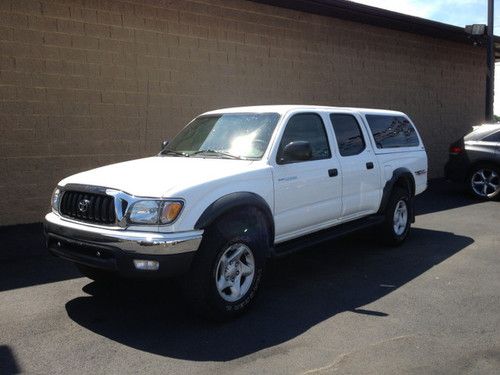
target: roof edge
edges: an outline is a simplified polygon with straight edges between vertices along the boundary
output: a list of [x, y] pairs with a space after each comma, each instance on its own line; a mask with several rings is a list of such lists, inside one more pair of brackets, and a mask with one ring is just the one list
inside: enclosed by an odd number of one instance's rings
[[[341, 0], [249, 0], [258, 3], [325, 16], [391, 29], [401, 31], [468, 44], [473, 44], [465, 32], [464, 28], [435, 21], [391, 11], [349, 1]], [[495, 42], [500, 43], [500, 37], [495, 37]]]

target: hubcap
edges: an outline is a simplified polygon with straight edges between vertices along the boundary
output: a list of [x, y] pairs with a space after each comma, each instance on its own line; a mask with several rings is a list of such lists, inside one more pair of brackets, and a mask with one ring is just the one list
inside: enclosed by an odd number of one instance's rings
[[217, 265], [215, 280], [216, 286], [220, 296], [225, 300], [229, 302], [234, 302], [238, 300], [247, 293], [251, 286], [254, 278], [255, 270], [255, 262], [252, 252], [248, 246], [242, 243], [236, 243], [228, 247], [223, 253]]
[[480, 169], [473, 174], [471, 180], [471, 185], [474, 192], [478, 195], [482, 197], [489, 197], [500, 189], [500, 176], [496, 171], [488, 169]]
[[408, 219], [408, 211], [406, 202], [404, 200], [400, 200], [396, 205], [393, 218], [393, 227], [395, 234], [399, 236], [399, 235], [403, 234], [406, 228], [407, 223]]

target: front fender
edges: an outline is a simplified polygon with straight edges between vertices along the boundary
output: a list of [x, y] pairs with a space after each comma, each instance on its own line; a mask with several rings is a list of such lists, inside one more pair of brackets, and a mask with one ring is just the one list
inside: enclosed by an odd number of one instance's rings
[[270, 208], [266, 201], [260, 196], [251, 192], [235, 192], [226, 195], [218, 199], [207, 207], [195, 224], [194, 229], [202, 229], [207, 227], [215, 221], [219, 217], [229, 212], [241, 207], [249, 207], [247, 206], [256, 207], [263, 214], [268, 222], [268, 226], [270, 230], [270, 240], [274, 242], [274, 233], [275, 233], [273, 216]]

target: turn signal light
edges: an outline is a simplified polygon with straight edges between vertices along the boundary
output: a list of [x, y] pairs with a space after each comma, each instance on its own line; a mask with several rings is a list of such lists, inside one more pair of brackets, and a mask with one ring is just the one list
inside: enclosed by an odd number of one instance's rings
[[160, 220], [162, 224], [167, 224], [173, 222], [177, 217], [182, 209], [182, 204], [183, 203], [174, 201], [175, 202], [165, 202], [162, 209]]

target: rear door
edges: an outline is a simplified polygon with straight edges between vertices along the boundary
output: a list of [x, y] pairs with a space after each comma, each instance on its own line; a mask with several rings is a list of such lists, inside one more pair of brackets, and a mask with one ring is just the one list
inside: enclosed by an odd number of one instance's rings
[[335, 136], [338, 149], [339, 157], [342, 173], [341, 179], [343, 195], [343, 202], [342, 217], [346, 219], [376, 212], [379, 206], [381, 197], [381, 184], [380, 167], [368, 140], [366, 130], [361, 124], [356, 114], [350, 113], [335, 112], [330, 114], [330, 120]]

